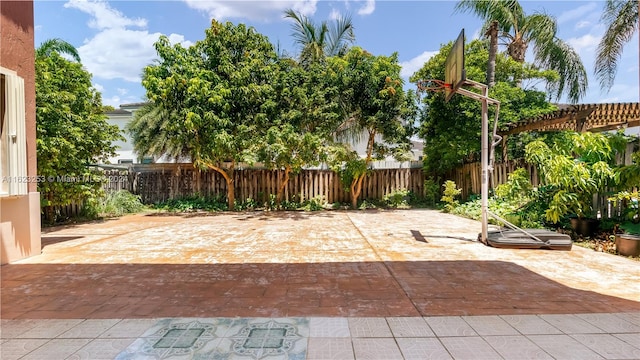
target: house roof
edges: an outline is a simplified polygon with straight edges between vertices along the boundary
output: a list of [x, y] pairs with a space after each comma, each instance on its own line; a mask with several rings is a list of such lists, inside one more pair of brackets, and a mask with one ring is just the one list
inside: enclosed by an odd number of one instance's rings
[[569, 105], [563, 104], [558, 105], [558, 110], [551, 113], [531, 118], [525, 119], [516, 123], [508, 124], [506, 130], [500, 132], [501, 135], [508, 135], [515, 134], [527, 131], [557, 131], [568, 130], [582, 132], [588, 131], [597, 132], [612, 130], [622, 128], [640, 126], [640, 103], [637, 102], [633, 103], [614, 103]]
[[110, 115], [131, 115], [131, 113], [132, 112], [121, 109], [113, 109], [115, 110], [105, 112], [105, 114]]

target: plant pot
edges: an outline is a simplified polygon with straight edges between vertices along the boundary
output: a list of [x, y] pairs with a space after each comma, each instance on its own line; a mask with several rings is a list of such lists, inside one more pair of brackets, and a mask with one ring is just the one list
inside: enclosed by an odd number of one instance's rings
[[618, 253], [625, 256], [640, 256], [640, 235], [624, 234], [616, 234], [615, 239], [616, 248]]
[[600, 220], [596, 219], [586, 218], [570, 218], [572, 229], [575, 233], [583, 237], [593, 237], [598, 232], [600, 224]]

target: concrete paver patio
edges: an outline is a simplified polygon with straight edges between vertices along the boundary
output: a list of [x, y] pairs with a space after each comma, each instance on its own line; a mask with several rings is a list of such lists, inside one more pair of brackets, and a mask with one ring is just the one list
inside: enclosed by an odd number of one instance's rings
[[[612, 358], [593, 349], [589, 344], [606, 341], [611, 348], [626, 349], [621, 358], [640, 358], [640, 266], [640, 262], [576, 247], [571, 251], [515, 250], [488, 248], [475, 240], [480, 229], [478, 222], [429, 210], [395, 211], [248, 213], [182, 216], [138, 215], [96, 223], [54, 228], [43, 231], [43, 254], [1, 267], [2, 349], [18, 347], [20, 356], [36, 356], [45, 346], [74, 350], [59, 358], [92, 358], [91, 346], [107, 345], [111, 350], [105, 358], [136, 358], [136, 351], [157, 347], [166, 351], [156, 357], [180, 355], [171, 349], [186, 341], [179, 335], [173, 347], [164, 349], [167, 334], [205, 334], [208, 328], [227, 329], [225, 335], [214, 336], [217, 345], [231, 347], [240, 335], [224, 318], [255, 330], [255, 334], [269, 334], [289, 326], [312, 333], [300, 336], [310, 348], [267, 354], [266, 339], [261, 350], [240, 348], [231, 358], [292, 358], [293, 354], [309, 358], [323, 359], [321, 348], [347, 352], [345, 357], [329, 354], [335, 358], [372, 359], [381, 354], [404, 359], [428, 350], [447, 358], [481, 358], [479, 350], [468, 355], [468, 349], [485, 349], [487, 358], [523, 358], [510, 353], [508, 344], [540, 354], [542, 358], [566, 358], [552, 345], [558, 338], [595, 358]], [[316, 319], [345, 319], [347, 327], [346, 336], [313, 336]], [[355, 319], [379, 319], [388, 332], [381, 335], [358, 335]], [[30, 338], [29, 331], [51, 322], [65, 331]], [[142, 339], [155, 339], [152, 347], [138, 338], [158, 321], [166, 321], [163, 335], [148, 334]], [[59, 336], [81, 325], [102, 329], [92, 336]], [[138, 331], [110, 336], [125, 322], [136, 324]], [[267, 319], [280, 319], [263, 330], [257, 329]], [[629, 325], [624, 329], [606, 327], [615, 322]], [[210, 354], [222, 351], [208, 342]], [[184, 326], [184, 330], [168, 330], [170, 326]], [[391, 344], [381, 340], [370, 343], [370, 339], [391, 339]], [[407, 329], [423, 329], [403, 336]], [[195, 318], [208, 325], [193, 325]], [[11, 358], [2, 350], [2, 359]], [[405, 325], [393, 327], [399, 321]]]

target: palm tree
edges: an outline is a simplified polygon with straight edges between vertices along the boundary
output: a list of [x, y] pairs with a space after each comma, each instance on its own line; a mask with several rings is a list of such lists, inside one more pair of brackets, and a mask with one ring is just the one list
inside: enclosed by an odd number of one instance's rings
[[[488, 1], [484, 0], [461, 0], [456, 6], [457, 10], [474, 13], [486, 21], [484, 29], [490, 29], [491, 22], [498, 21], [497, 37], [502, 41], [508, 55], [513, 59], [521, 63], [525, 62], [525, 57], [528, 47], [532, 45], [537, 66], [557, 71], [560, 77], [559, 82], [548, 84], [547, 91], [559, 99], [565, 92], [570, 102], [575, 103], [586, 94], [588, 84], [586, 71], [576, 51], [567, 43], [557, 37], [557, 23], [554, 17], [543, 13], [536, 13], [527, 16], [517, 0]], [[489, 84], [494, 79], [489, 79]], [[518, 83], [520, 79], [515, 79]]]
[[349, 47], [349, 43], [353, 43], [355, 40], [353, 23], [350, 16], [340, 17], [331, 25], [324, 21], [318, 25], [306, 16], [299, 13], [291, 9], [285, 10], [285, 17], [293, 20], [292, 29], [292, 35], [295, 41], [301, 48], [299, 60], [301, 64], [306, 65], [316, 62], [320, 62], [329, 56], [340, 56], [345, 54]]
[[135, 150], [139, 157], [150, 156], [158, 157], [165, 156], [170, 159], [176, 160], [182, 158], [192, 157], [189, 149], [179, 142], [178, 138], [172, 128], [173, 120], [171, 113], [159, 105], [148, 103], [135, 112], [134, 118], [126, 127], [125, 131], [131, 135]]
[[47, 57], [51, 55], [51, 53], [55, 52], [62, 55], [68, 55], [72, 57], [76, 62], [82, 62], [76, 48], [74, 46], [67, 42], [58, 38], [54, 38], [43, 41], [40, 45], [36, 50], [36, 57], [42, 58], [43, 57]]
[[621, 56], [624, 45], [629, 42], [638, 29], [640, 20], [640, 2], [637, 0], [607, 0], [602, 17], [607, 29], [598, 46], [595, 65], [595, 73], [603, 90], [610, 90], [614, 82], [617, 70], [618, 61]]

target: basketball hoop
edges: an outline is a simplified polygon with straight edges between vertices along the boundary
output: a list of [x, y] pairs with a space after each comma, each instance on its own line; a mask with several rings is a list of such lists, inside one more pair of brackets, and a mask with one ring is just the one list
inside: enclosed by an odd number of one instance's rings
[[441, 80], [435, 79], [429, 79], [427, 80], [422, 80], [418, 81], [417, 86], [418, 88], [418, 92], [429, 91], [434, 91], [451, 90], [452, 85], [449, 83], [444, 83], [446, 82]]

